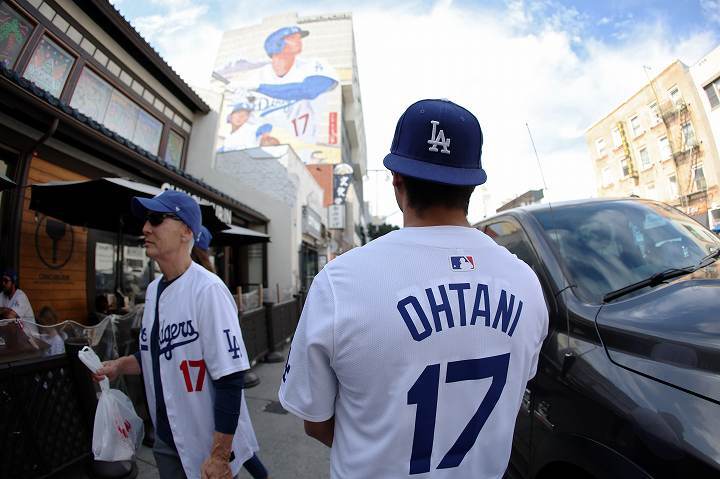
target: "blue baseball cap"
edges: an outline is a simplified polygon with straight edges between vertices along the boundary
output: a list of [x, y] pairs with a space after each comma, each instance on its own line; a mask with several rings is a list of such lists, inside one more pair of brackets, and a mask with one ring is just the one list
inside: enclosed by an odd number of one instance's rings
[[426, 99], [412, 104], [398, 120], [390, 152], [384, 159], [383, 165], [390, 170], [411, 177], [438, 183], [465, 186], [481, 185], [487, 180], [487, 176], [481, 165], [483, 135], [477, 118], [468, 110], [448, 100]]
[[18, 282], [18, 277], [17, 272], [11, 269], [4, 269], [6, 270], [2, 271], [1, 277], [7, 277], [15, 284], [19, 283]]
[[212, 237], [212, 235], [208, 229], [203, 225], [201, 228], [201, 232], [197, 241], [196, 244], [197, 247], [204, 251], [208, 251]]
[[172, 190], [165, 190], [160, 194], [152, 198], [133, 197], [131, 204], [131, 208], [133, 215], [140, 219], [144, 219], [148, 211], [162, 213], [172, 213], [179, 217], [192, 231], [195, 241], [199, 240], [202, 224], [201, 210], [197, 202], [190, 196], [183, 192]]
[[230, 112], [227, 116], [226, 118], [226, 122], [229, 123], [231, 118], [231, 115], [236, 112], [241, 111], [245, 111], [252, 112], [254, 108], [253, 107], [250, 103], [244, 102], [240, 102], [235, 104]]
[[257, 128], [255, 135], [257, 139], [258, 138], [265, 134], [270, 133], [273, 129], [273, 128], [272, 124], [266, 123]]
[[292, 26], [290, 27], [283, 27], [271, 33], [266, 39], [264, 45], [265, 50], [268, 56], [272, 57], [274, 55], [281, 52], [285, 44], [284, 38], [292, 34], [300, 33], [302, 38], [309, 35], [308, 31], [302, 29], [297, 26]]

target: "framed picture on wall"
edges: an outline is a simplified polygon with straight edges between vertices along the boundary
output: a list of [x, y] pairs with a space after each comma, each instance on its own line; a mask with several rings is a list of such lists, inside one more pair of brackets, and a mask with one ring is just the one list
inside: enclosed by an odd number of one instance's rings
[[70, 105], [78, 110], [82, 113], [94, 119], [99, 122], [103, 123], [112, 92], [112, 87], [89, 69], [84, 68], [73, 93]]
[[74, 57], [47, 37], [43, 37], [36, 48], [28, 64], [25, 69], [23, 76], [51, 94], [56, 97], [60, 97], [74, 61]]

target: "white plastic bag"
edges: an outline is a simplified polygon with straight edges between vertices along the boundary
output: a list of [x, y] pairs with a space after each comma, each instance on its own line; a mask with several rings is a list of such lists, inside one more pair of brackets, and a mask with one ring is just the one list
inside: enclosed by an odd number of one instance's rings
[[[130, 460], [133, 456], [143, 437], [143, 421], [138, 417], [130, 400], [123, 392], [110, 388], [108, 379], [104, 378], [100, 383], [101, 391], [98, 401], [93, 431], [92, 447], [95, 460], [112, 462]], [[100, 360], [93, 350], [86, 346], [78, 352], [78, 358], [94, 373], [102, 367]]]

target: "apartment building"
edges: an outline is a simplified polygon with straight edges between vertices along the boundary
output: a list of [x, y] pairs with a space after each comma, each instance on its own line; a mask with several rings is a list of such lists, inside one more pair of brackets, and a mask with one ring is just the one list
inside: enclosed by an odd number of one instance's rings
[[677, 207], [708, 226], [708, 210], [720, 197], [720, 161], [709, 121], [688, 67], [677, 59], [656, 76], [650, 77], [647, 84], [587, 130], [586, 139], [596, 175], [596, 187], [599, 196], [637, 196], [662, 201]]

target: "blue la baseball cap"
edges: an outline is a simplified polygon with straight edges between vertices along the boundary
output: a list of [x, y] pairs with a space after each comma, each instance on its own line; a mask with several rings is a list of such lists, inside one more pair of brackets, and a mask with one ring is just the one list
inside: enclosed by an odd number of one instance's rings
[[152, 198], [134, 197], [131, 203], [131, 208], [133, 215], [140, 219], [144, 219], [148, 211], [162, 213], [172, 213], [179, 217], [192, 231], [195, 241], [199, 240], [201, 230], [202, 222], [201, 210], [197, 202], [190, 196], [183, 192], [172, 190], [165, 190], [160, 194]]
[[426, 99], [412, 104], [398, 120], [390, 152], [384, 159], [383, 165], [390, 170], [411, 177], [438, 183], [466, 186], [482, 185], [487, 180], [487, 176], [481, 165], [483, 135], [477, 118], [468, 110], [448, 100]]
[[290, 26], [281, 28], [271, 33], [266, 39], [264, 45], [265, 50], [268, 56], [272, 57], [274, 55], [281, 52], [285, 44], [284, 39], [288, 36], [293, 34], [300, 33], [302, 37], [308, 36], [309, 32], [300, 28], [297, 26]]
[[201, 228], [201, 232], [197, 241], [196, 244], [197, 247], [204, 251], [208, 251], [212, 237], [212, 235], [208, 229], [203, 225]]

